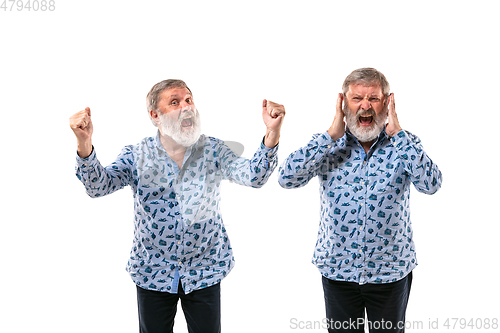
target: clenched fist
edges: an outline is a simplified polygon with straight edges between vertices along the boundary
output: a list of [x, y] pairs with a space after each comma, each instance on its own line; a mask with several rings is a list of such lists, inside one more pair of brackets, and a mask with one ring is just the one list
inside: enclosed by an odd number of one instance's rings
[[77, 151], [79, 156], [83, 158], [87, 157], [91, 154], [92, 150], [92, 141], [91, 139], [93, 131], [93, 125], [92, 125], [90, 108], [88, 107], [84, 110], [80, 111], [73, 115], [69, 118], [70, 126], [74, 133], [77, 139]]
[[265, 138], [264, 139], [264, 143], [267, 147], [272, 148], [278, 144], [280, 135], [280, 131], [285, 114], [285, 109], [283, 105], [272, 102], [271, 101], [263, 100], [262, 109], [262, 117], [267, 129]]

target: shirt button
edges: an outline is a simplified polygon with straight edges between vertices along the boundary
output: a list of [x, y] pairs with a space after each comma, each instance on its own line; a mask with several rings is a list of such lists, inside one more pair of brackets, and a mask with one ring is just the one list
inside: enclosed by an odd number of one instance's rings
[[180, 265], [182, 265], [182, 262], [180, 261], [177, 263]]
[[331, 145], [327, 145], [327, 148], [331, 148]]
[[180, 219], [175, 220], [178, 222], [180, 222]]
[[360, 227], [359, 230], [363, 230], [363, 227]]
[[359, 253], [362, 253], [362, 250], [360, 248]]
[[178, 241], [179, 246], [181, 243], [181, 241]]

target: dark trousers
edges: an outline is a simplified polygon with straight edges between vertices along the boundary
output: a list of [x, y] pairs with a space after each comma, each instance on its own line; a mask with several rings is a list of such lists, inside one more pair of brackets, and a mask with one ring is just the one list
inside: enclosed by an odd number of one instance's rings
[[179, 287], [177, 295], [166, 292], [152, 291], [137, 287], [137, 293], [139, 316], [140, 333], [173, 333], [174, 319], [177, 309], [177, 305], [179, 298], [186, 320], [189, 333], [220, 333], [221, 328], [220, 315], [220, 283], [213, 286], [198, 290], [185, 294], [179, 282]]
[[[335, 281], [322, 277], [326, 309], [326, 317], [328, 321], [328, 332], [331, 333], [335, 332], [364, 333], [364, 326], [368, 326], [370, 333], [382, 332], [404, 332], [405, 314], [412, 281], [412, 272], [403, 279], [393, 283], [377, 284], [368, 284], [360, 285], [353, 282]], [[367, 320], [365, 318], [365, 308], [366, 310]]]

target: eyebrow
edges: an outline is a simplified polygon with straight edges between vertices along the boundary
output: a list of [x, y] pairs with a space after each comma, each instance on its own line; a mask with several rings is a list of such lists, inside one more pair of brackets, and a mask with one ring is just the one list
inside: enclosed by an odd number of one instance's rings
[[[369, 95], [369, 98], [373, 98], [373, 97], [377, 98], [381, 98], [382, 97], [376, 94], [371, 94], [373, 95]], [[360, 94], [356, 94], [351, 97], [355, 98], [353, 97], [359, 97], [364, 98], [364, 96]]]
[[[179, 95], [171, 95], [167, 98], [172, 99], [178, 98], [181, 96]], [[186, 93], [186, 97], [188, 97], [192, 98], [192, 96], [189, 92], [187, 95]]]

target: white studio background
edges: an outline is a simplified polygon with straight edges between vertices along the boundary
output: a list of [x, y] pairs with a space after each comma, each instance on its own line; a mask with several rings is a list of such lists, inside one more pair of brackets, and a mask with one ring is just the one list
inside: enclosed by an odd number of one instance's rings
[[[69, 116], [87, 106], [91, 107], [96, 151], [103, 165], [112, 162], [123, 146], [156, 134], [145, 111], [145, 96], [153, 84], [167, 78], [184, 79], [190, 87], [202, 117], [204, 133], [245, 145], [244, 157], [251, 157], [265, 131], [261, 116], [261, 103], [264, 98], [284, 104], [287, 110], [279, 151], [280, 164], [289, 153], [307, 144], [313, 133], [324, 132], [333, 120], [336, 98], [345, 77], [357, 67], [375, 67], [386, 75], [395, 94], [396, 109], [402, 127], [419, 136], [427, 152], [443, 172], [443, 188], [431, 197], [412, 191], [412, 218], [419, 262], [415, 274], [406, 320], [443, 323], [448, 318], [499, 318], [497, 278], [498, 235], [496, 155], [492, 142], [498, 133], [499, 63], [497, 1], [179, 1], [55, 0], [55, 10], [17, 10], [17, 3], [2, 0], [7, 7], [0, 9], [0, 85], [2, 184], [0, 249], [3, 258], [0, 270], [1, 293], [0, 331], [5, 332], [138, 332], [135, 288], [125, 269], [133, 234], [132, 194], [128, 188], [102, 199], [89, 199], [74, 174], [75, 138], [68, 125]], [[223, 184], [223, 215], [236, 257], [236, 267], [222, 283], [222, 332], [326, 332], [319, 328], [293, 328], [292, 321], [315, 322], [325, 317], [320, 275], [311, 261], [319, 220], [318, 180], [301, 189], [285, 190], [278, 187], [276, 170], [266, 186], [258, 190]], [[176, 332], [187, 332], [180, 308], [176, 320]], [[407, 332], [426, 331], [419, 328]]]

